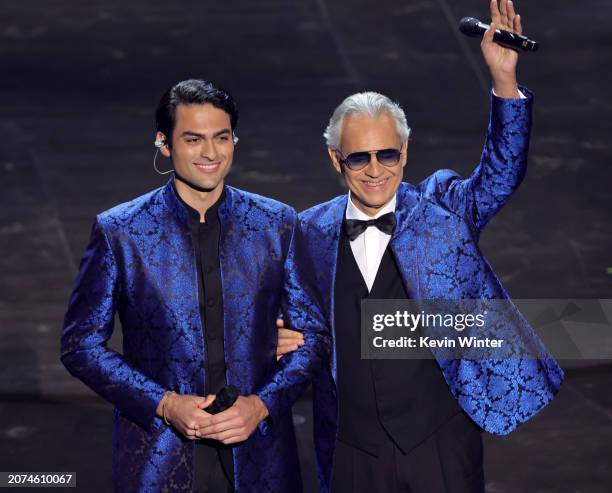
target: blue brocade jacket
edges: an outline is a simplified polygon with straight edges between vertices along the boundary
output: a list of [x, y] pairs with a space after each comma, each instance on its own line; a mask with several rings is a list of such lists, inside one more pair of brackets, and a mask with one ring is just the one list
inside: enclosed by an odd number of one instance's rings
[[[492, 95], [491, 117], [486, 140], [480, 163], [468, 179], [462, 179], [452, 170], [439, 170], [416, 186], [402, 182], [397, 192], [396, 216], [397, 224], [389, 244], [398, 265], [406, 291], [412, 299], [509, 299], [508, 295], [478, 248], [479, 233], [497, 211], [507, 202], [525, 175], [531, 125], [532, 93], [522, 86], [526, 99], [502, 99]], [[500, 435], [508, 434], [548, 404], [559, 389], [564, 373], [546, 350], [527, 322], [521, 317], [515, 329], [527, 346], [539, 348], [540, 359], [476, 360], [437, 359], [448, 386], [462, 408], [485, 431]], [[314, 264], [315, 277], [328, 325], [332, 328], [332, 355], [313, 383], [315, 441], [320, 492], [329, 491], [337, 429], [337, 414], [335, 340], [333, 336], [334, 312], [333, 299], [338, 243], [347, 203], [347, 194], [302, 212], [299, 219], [309, 257]]]
[[[190, 492], [194, 487], [194, 444], [156, 416], [156, 407], [167, 389], [183, 394], [204, 395], [205, 371], [202, 364], [206, 351], [199, 311], [196, 260], [186, 212], [170, 180], [165, 186], [97, 216], [65, 318], [61, 342], [61, 358], [67, 370], [115, 406], [113, 440], [113, 484], [116, 492]], [[237, 386], [242, 395], [257, 394], [265, 402], [271, 418], [261, 423], [248, 440], [233, 448], [235, 485], [238, 492], [301, 492], [301, 479], [290, 407], [308, 384], [315, 369], [329, 358], [329, 338], [323, 317], [307, 290], [297, 247], [302, 244], [296, 211], [276, 201], [226, 186], [226, 197], [219, 208], [221, 231], [219, 252], [223, 292], [225, 357], [228, 383]], [[280, 309], [290, 326], [305, 333], [305, 345], [276, 363], [277, 335], [275, 322]], [[115, 313], [119, 314], [123, 335], [123, 355], [109, 349], [106, 344], [112, 333]]]

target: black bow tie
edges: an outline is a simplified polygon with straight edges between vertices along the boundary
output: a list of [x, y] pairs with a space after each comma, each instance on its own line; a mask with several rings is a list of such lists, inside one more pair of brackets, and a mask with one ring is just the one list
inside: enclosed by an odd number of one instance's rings
[[344, 224], [344, 231], [350, 241], [354, 240], [370, 226], [374, 226], [384, 233], [391, 235], [396, 224], [396, 218], [394, 212], [389, 212], [375, 219], [367, 220], [357, 220], [345, 219]]

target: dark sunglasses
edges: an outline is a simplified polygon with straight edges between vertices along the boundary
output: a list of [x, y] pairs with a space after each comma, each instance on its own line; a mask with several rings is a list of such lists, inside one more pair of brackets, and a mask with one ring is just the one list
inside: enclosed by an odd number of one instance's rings
[[346, 157], [341, 154], [339, 150], [336, 150], [339, 162], [352, 170], [359, 170], [367, 166], [370, 162], [372, 154], [375, 154], [378, 162], [384, 166], [391, 167], [398, 164], [401, 156], [401, 151], [396, 149], [382, 149], [380, 150], [355, 152], [348, 155]]

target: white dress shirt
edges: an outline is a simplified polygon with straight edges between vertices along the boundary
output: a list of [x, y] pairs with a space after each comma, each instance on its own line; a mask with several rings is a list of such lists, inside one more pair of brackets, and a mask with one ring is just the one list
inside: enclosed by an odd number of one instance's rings
[[[374, 226], [370, 226], [362, 233], [350, 243], [351, 249], [358, 266], [369, 291], [371, 290], [384, 253], [392, 236], [384, 233]], [[346, 219], [366, 220], [375, 219], [387, 213], [395, 211], [396, 203], [396, 194], [375, 216], [370, 217], [355, 206], [349, 193], [346, 211]]]
[[[520, 89], [518, 89], [519, 99], [526, 99], [526, 97]], [[495, 92], [493, 88], [492, 90], [492, 93], [497, 97], [499, 97]]]

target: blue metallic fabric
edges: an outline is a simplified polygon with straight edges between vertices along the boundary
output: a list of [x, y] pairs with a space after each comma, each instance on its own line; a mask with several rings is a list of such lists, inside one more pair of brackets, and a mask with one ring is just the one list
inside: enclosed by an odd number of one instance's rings
[[[488, 132], [480, 163], [467, 180], [450, 170], [439, 170], [416, 186], [403, 182], [398, 189], [396, 213], [397, 225], [390, 242], [390, 247], [399, 267], [405, 288], [412, 299], [445, 299], [450, 300], [473, 299], [510, 299], [478, 247], [479, 232], [499, 209], [506, 203], [525, 175], [531, 123], [532, 93], [522, 86], [526, 100], [505, 100], [492, 95], [492, 107]], [[515, 329], [526, 346], [539, 348], [540, 359], [484, 360], [459, 360], [437, 359], [451, 392], [465, 411], [483, 430], [500, 435], [507, 434], [534, 415], [551, 401], [561, 385], [563, 373], [526, 321], [518, 316], [519, 322]], [[315, 440], [320, 491], [329, 491], [337, 428], [336, 363], [333, 330], [334, 313], [333, 298], [339, 236], [348, 198], [344, 195], [300, 213], [300, 219], [310, 257], [314, 263], [315, 277], [329, 325], [332, 329], [332, 354], [328, 363], [317, 376], [313, 386], [315, 426]]]
[[[170, 181], [165, 186], [97, 216], [65, 318], [61, 342], [61, 359], [70, 372], [115, 406], [113, 441], [113, 482], [117, 492], [192, 492], [194, 477], [194, 445], [156, 416], [155, 410], [165, 391], [173, 390], [181, 394], [205, 395], [203, 362], [206, 352], [198, 306], [197, 266], [186, 211]], [[329, 338], [324, 319], [307, 289], [308, 279], [302, 273], [296, 247], [300, 234], [296, 211], [281, 203], [226, 186], [226, 198], [218, 209], [221, 226], [220, 259], [223, 291], [225, 356], [228, 382], [238, 387], [242, 395], [258, 394], [269, 409], [270, 419], [262, 422], [249, 439], [233, 449], [236, 491], [301, 492], [301, 479], [290, 407], [308, 384], [316, 368], [329, 358]], [[304, 332], [306, 344], [279, 364], [275, 356], [277, 333], [274, 322], [282, 306], [289, 325]], [[119, 314], [123, 335], [123, 355], [106, 347], [113, 330], [115, 313]]]

